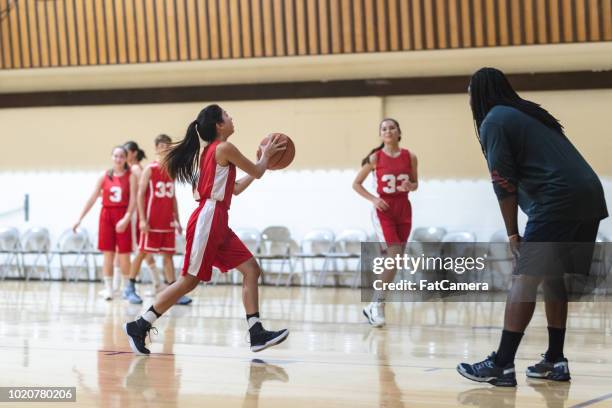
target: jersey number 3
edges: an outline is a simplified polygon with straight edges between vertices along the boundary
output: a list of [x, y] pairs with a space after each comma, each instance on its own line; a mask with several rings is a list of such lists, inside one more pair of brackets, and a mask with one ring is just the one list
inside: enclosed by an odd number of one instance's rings
[[116, 203], [117, 203], [121, 202], [122, 198], [122, 188], [119, 186], [111, 186], [109, 190], [110, 192], [109, 201]]
[[174, 197], [174, 183], [172, 182], [164, 182], [160, 181], [156, 183], [155, 196], [159, 198], [167, 197], [170, 198]]
[[409, 175], [405, 174], [401, 174], [397, 176], [390, 174], [386, 174], [381, 177], [381, 181], [388, 184], [382, 188], [382, 191], [387, 194], [394, 194], [397, 190], [397, 183], [402, 183], [410, 180]]

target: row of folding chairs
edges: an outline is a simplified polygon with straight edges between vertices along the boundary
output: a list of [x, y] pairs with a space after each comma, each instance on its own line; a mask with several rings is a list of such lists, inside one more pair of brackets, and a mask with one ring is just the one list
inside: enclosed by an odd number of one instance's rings
[[[0, 228], [0, 280], [10, 277], [28, 280], [33, 277], [37, 277], [42, 280], [52, 278], [51, 269], [52, 264], [57, 261], [60, 273], [59, 279], [78, 281], [85, 273], [85, 280], [98, 279], [98, 267], [101, 263], [98, 258], [103, 254], [95, 248], [87, 230], [81, 228], [74, 232], [70, 229], [65, 230], [60, 236], [55, 246], [52, 246], [50, 234], [46, 228], [38, 227], [31, 227], [22, 236], [16, 228]], [[177, 256], [182, 256], [185, 248], [185, 240], [183, 236], [177, 235], [176, 240]], [[93, 268], [93, 276], [89, 273]]]

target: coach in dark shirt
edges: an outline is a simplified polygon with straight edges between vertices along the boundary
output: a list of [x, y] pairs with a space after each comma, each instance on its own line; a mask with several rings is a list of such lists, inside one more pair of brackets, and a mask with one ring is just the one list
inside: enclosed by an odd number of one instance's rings
[[[608, 216], [602, 185], [594, 171], [567, 138], [559, 121], [536, 103], [522, 99], [514, 90], [503, 73], [495, 68], [483, 68], [473, 75], [470, 84], [470, 102], [478, 136], [491, 176], [511, 245], [520, 253], [506, 307], [502, 336], [499, 348], [483, 361], [475, 364], [460, 363], [457, 368], [460, 374], [472, 380], [500, 386], [516, 386], [514, 358], [524, 332], [533, 315], [536, 290], [541, 283], [544, 293], [549, 335], [549, 345], [542, 361], [527, 368], [527, 377], [567, 382], [570, 378], [568, 361], [563, 354], [563, 349], [567, 316], [567, 297], [562, 273], [588, 269], [600, 221]], [[519, 235], [517, 218], [518, 206], [529, 216], [523, 237]]]

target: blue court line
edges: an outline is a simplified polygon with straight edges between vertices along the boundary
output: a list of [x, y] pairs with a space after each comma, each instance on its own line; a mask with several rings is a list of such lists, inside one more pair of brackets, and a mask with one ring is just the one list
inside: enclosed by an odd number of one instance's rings
[[608, 394], [604, 395], [597, 398], [574, 405], [568, 408], [581, 408], [589, 406], [608, 399], [612, 398], [612, 392]]

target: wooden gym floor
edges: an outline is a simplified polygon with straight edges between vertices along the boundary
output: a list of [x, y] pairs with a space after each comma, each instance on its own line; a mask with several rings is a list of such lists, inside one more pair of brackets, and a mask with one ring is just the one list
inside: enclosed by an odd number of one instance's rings
[[[199, 287], [194, 293], [194, 302], [191, 306], [174, 308], [157, 322], [159, 335], [153, 335], [152, 356], [139, 358], [131, 354], [121, 325], [143, 309], [120, 300], [105, 302], [96, 295], [102, 285], [85, 283], [0, 281], [0, 356], [1, 386], [77, 386], [77, 403], [64, 403], [60, 406], [151, 407], [357, 407], [612, 407], [612, 303], [575, 303], [571, 305], [566, 351], [573, 377], [572, 383], [528, 382], [523, 374], [526, 366], [536, 361], [545, 350], [547, 338], [543, 307], [539, 306], [517, 356], [518, 388], [502, 389], [465, 380], [454, 371], [457, 362], [481, 360], [498, 345], [504, 303], [396, 303], [387, 305], [388, 326], [383, 329], [371, 329], [362, 317], [359, 291], [348, 289], [285, 288], [261, 287], [261, 313], [267, 328], [290, 327], [291, 335], [283, 345], [257, 353], [249, 352], [245, 320], [238, 286]], [[147, 307], [152, 298], [146, 298], [143, 307]]]

